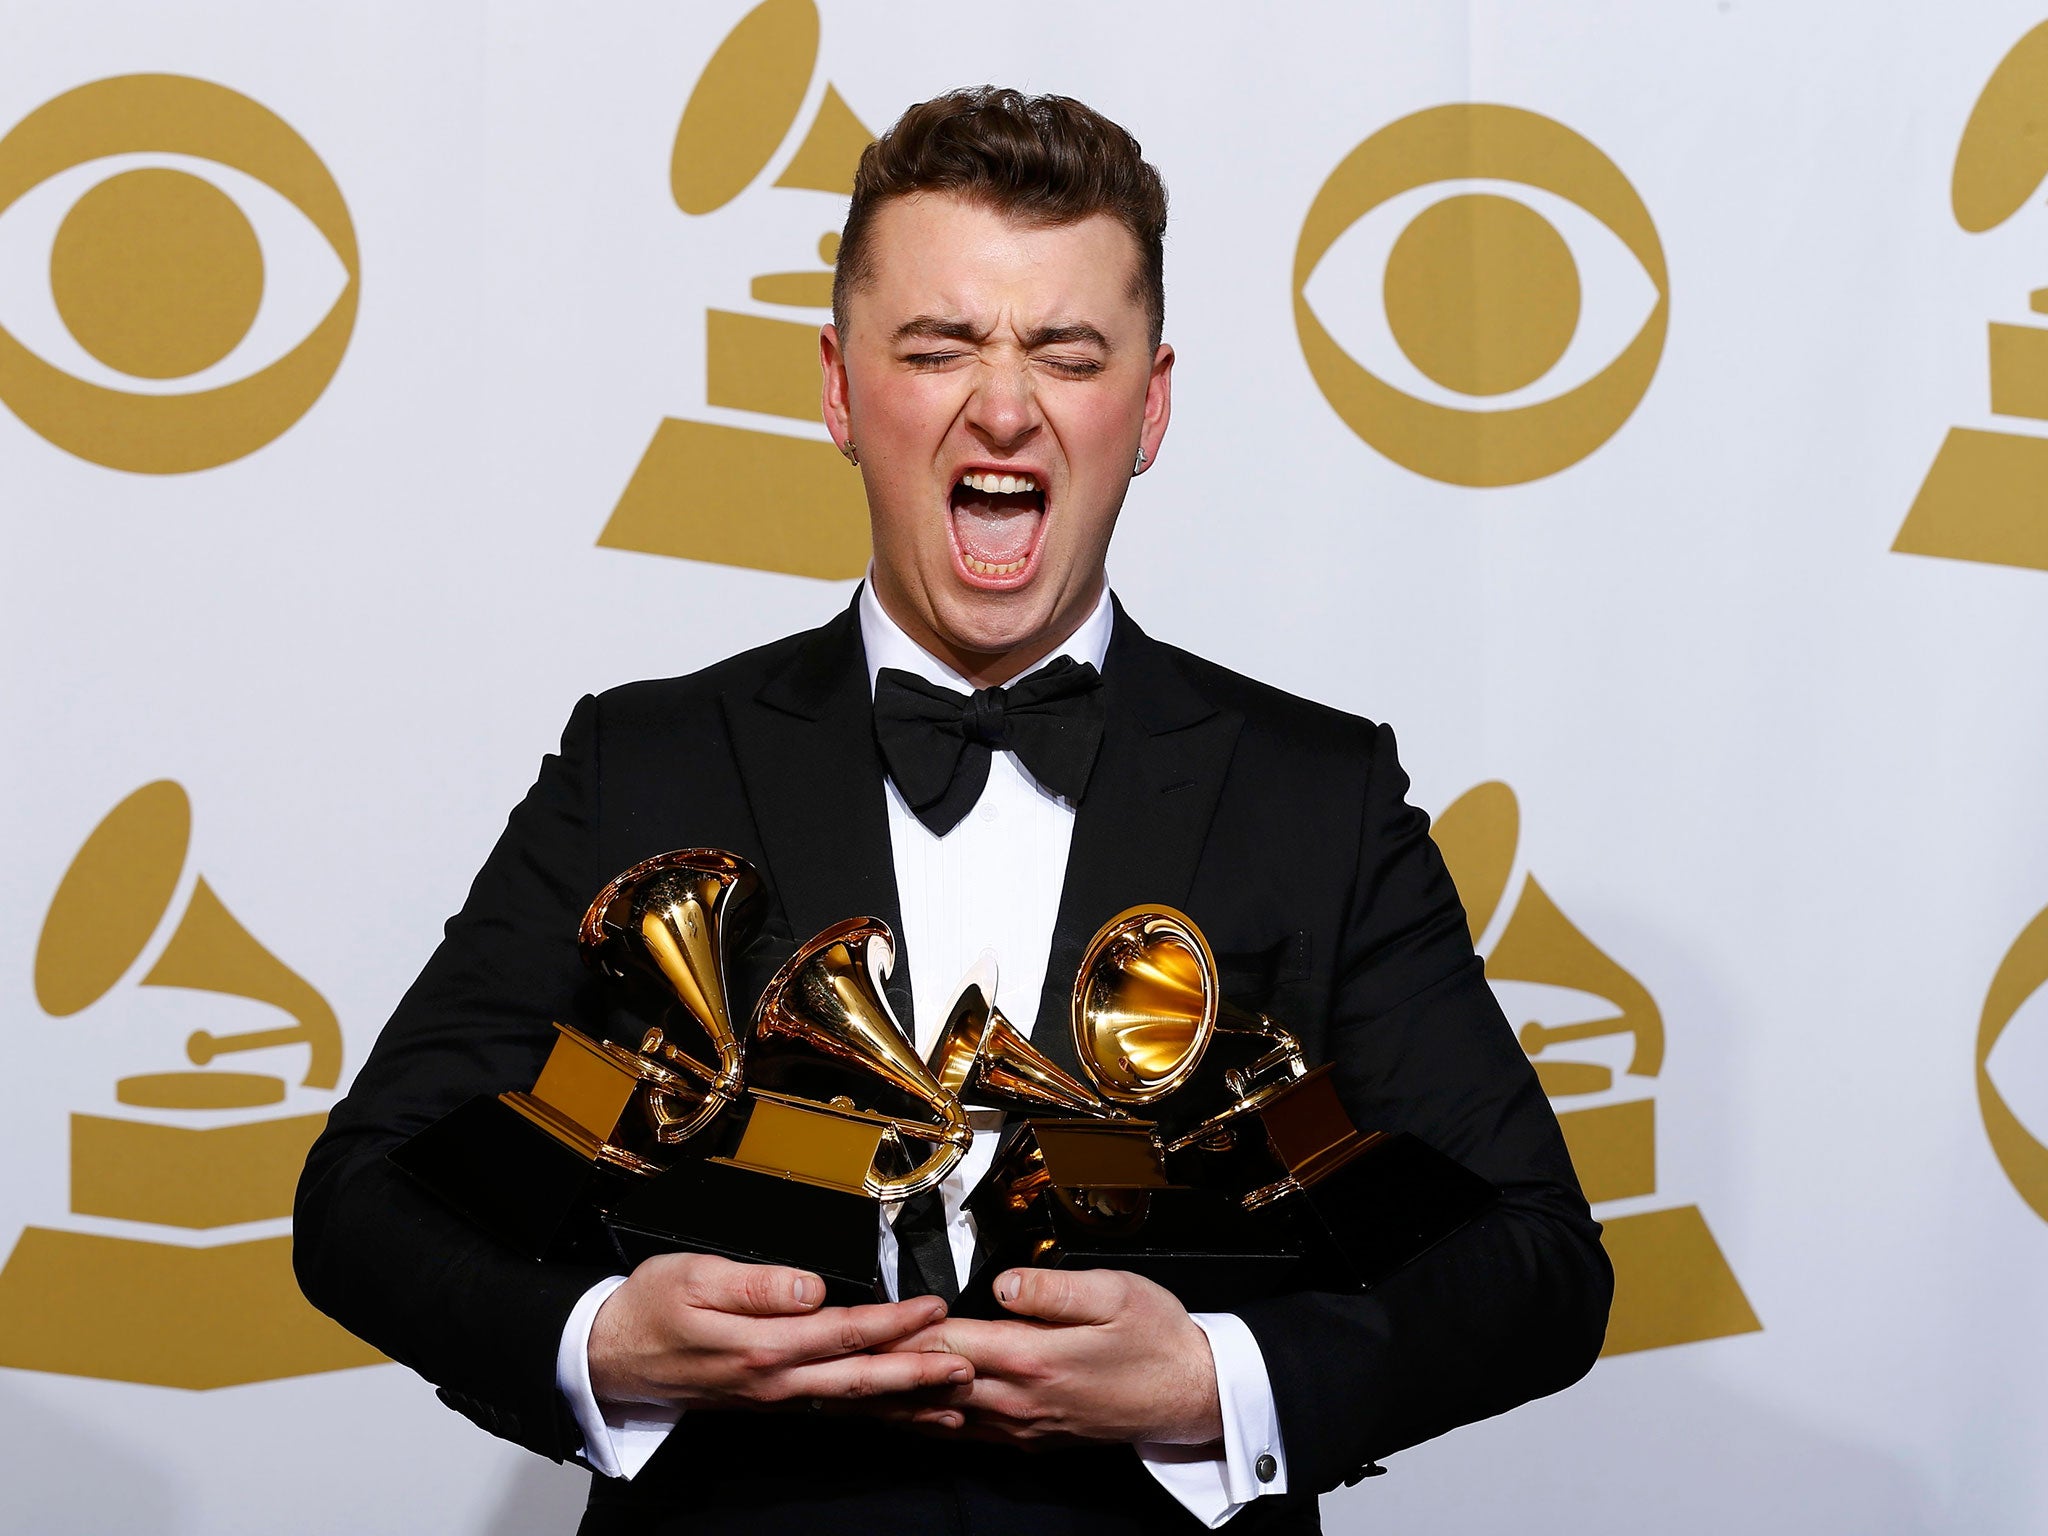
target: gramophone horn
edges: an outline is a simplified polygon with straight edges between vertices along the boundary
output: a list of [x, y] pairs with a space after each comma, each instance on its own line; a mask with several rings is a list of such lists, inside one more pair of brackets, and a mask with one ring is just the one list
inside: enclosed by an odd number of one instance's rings
[[[173, 780], [158, 780], [134, 791], [103, 818], [75, 857], [52, 901], [38, 942], [34, 975], [36, 994], [45, 1011], [59, 1017], [75, 1014], [98, 1000], [133, 966], [168, 916], [188, 855], [192, 811], [186, 791]], [[300, 1043], [310, 1047], [304, 1085], [321, 1089], [337, 1086], [342, 1058], [342, 1034], [333, 1009], [313, 986], [264, 946], [225, 906], [203, 876], [199, 876], [165, 946], [139, 984], [243, 997], [273, 1005], [294, 1019], [292, 1026], [221, 1035], [199, 1029], [187, 1039], [188, 1059], [202, 1067], [224, 1054]], [[180, 1074], [123, 1080], [123, 1101], [162, 1107], [207, 1107], [216, 1102], [199, 1085], [209, 1074]], [[236, 1075], [211, 1074], [221, 1084]]]
[[[821, 23], [814, 0], [762, 0], [736, 24], [707, 63], [686, 105], [672, 148], [671, 190], [678, 207], [692, 215], [712, 212], [738, 195], [763, 171], [794, 130], [817, 62]], [[873, 138], [829, 82], [812, 123], [775, 184], [848, 195], [861, 151]]]
[[1213, 956], [1201, 931], [1181, 914], [1165, 907], [1128, 909], [1100, 928], [1084, 955], [1072, 995], [1071, 1022], [1077, 1058], [1107, 1099], [1130, 1105], [1149, 1105], [1181, 1087], [1196, 1071], [1216, 1029], [1219, 1009]]
[[1129, 908], [1099, 929], [1083, 957], [1072, 994], [1071, 1023], [1078, 1060], [1106, 1098], [1124, 1105], [1152, 1105], [1190, 1083], [1219, 1034], [1258, 1042], [1258, 1059], [1223, 1073], [1224, 1088], [1239, 1099], [1275, 1067], [1298, 1077], [1305, 1069], [1298, 1041], [1277, 1022], [1229, 1005], [1219, 996], [1216, 963], [1205, 937], [1190, 917], [1168, 906]]
[[887, 924], [870, 916], [845, 920], [821, 932], [797, 951], [769, 983], [757, 1006], [754, 1022], [755, 1039], [788, 1038], [903, 1092], [930, 1108], [931, 1120], [924, 1121], [883, 1114], [896, 1136], [934, 1144], [934, 1151], [904, 1174], [889, 1175], [872, 1166], [866, 1182], [867, 1193], [882, 1200], [900, 1200], [933, 1188], [948, 1174], [973, 1141], [960, 1099], [941, 1084], [915, 1054], [887, 1003], [882, 987], [894, 964], [895, 943]]
[[739, 1097], [743, 1087], [744, 1046], [729, 1005], [727, 971], [730, 954], [746, 940], [758, 911], [759, 877], [748, 861], [718, 849], [685, 849], [659, 855], [627, 869], [602, 890], [586, 911], [578, 937], [586, 960], [615, 979], [634, 973], [653, 978], [669, 992], [704, 1033], [716, 1054], [716, 1067], [703, 1064], [656, 1029], [649, 1031], [640, 1048], [694, 1078], [702, 1094], [694, 1102], [675, 1093], [651, 1092], [646, 1100], [659, 1142], [675, 1145], [698, 1133]]
[[998, 980], [997, 962], [992, 952], [984, 951], [962, 982], [927, 1063], [942, 1086], [965, 1102], [1031, 1113], [1121, 1119], [1124, 1114], [1040, 1053], [993, 1004]]

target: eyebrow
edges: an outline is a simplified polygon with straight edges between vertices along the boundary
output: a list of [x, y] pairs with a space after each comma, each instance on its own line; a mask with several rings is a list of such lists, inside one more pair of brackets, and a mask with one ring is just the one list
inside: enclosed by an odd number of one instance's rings
[[[983, 343], [990, 333], [976, 330], [974, 326], [962, 319], [927, 314], [914, 317], [898, 327], [891, 338], [897, 342], [917, 338], [952, 340], [975, 344]], [[1026, 350], [1036, 350], [1043, 347], [1080, 343], [1094, 346], [1107, 353], [1113, 350], [1112, 344], [1098, 328], [1085, 322], [1072, 322], [1064, 324], [1042, 327], [1025, 335], [1024, 340]]]

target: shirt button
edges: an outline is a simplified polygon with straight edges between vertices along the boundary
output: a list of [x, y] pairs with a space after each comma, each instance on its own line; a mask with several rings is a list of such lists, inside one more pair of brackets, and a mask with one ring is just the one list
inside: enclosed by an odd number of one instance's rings
[[980, 819], [986, 823], [995, 822], [1000, 817], [998, 808], [991, 799], [985, 799], [979, 810]]
[[1255, 1461], [1254, 1470], [1259, 1482], [1269, 1483], [1277, 1476], [1278, 1466], [1275, 1458], [1269, 1453], [1262, 1453]]

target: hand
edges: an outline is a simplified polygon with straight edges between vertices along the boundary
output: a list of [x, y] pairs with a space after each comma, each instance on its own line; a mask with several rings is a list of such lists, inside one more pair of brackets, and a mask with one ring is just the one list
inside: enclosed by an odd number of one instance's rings
[[1221, 1441], [1223, 1426], [1213, 1358], [1205, 1334], [1171, 1293], [1147, 1279], [1126, 1272], [1024, 1269], [1005, 1272], [996, 1282], [997, 1298], [1023, 1321], [946, 1318], [888, 1347], [897, 1352], [935, 1351], [943, 1358], [963, 1357], [973, 1365], [973, 1380], [924, 1395], [923, 1402], [868, 1405], [868, 1410], [931, 1429], [1016, 1444], [1055, 1439], [1203, 1445]]
[[823, 1308], [824, 1285], [818, 1276], [787, 1267], [744, 1264], [705, 1254], [670, 1254], [647, 1259], [602, 1304], [592, 1325], [588, 1354], [593, 1393], [601, 1401], [675, 1403], [690, 1407], [772, 1407], [825, 1405], [969, 1382], [973, 1371], [967, 1360], [940, 1350], [895, 1354], [868, 1353], [897, 1343], [944, 1318], [944, 1303], [933, 1296], [892, 1304]]

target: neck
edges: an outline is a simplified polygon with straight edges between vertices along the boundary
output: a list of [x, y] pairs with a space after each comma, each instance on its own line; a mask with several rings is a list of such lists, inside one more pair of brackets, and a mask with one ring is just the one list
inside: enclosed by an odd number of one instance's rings
[[942, 633], [913, 612], [890, 591], [886, 583], [871, 578], [872, 589], [881, 608], [906, 636], [977, 689], [1005, 685], [1059, 649], [1080, 627], [1100, 599], [1104, 578], [1099, 571], [1080, 603], [1062, 606], [1048, 626], [1010, 648], [991, 652], [970, 647]]

